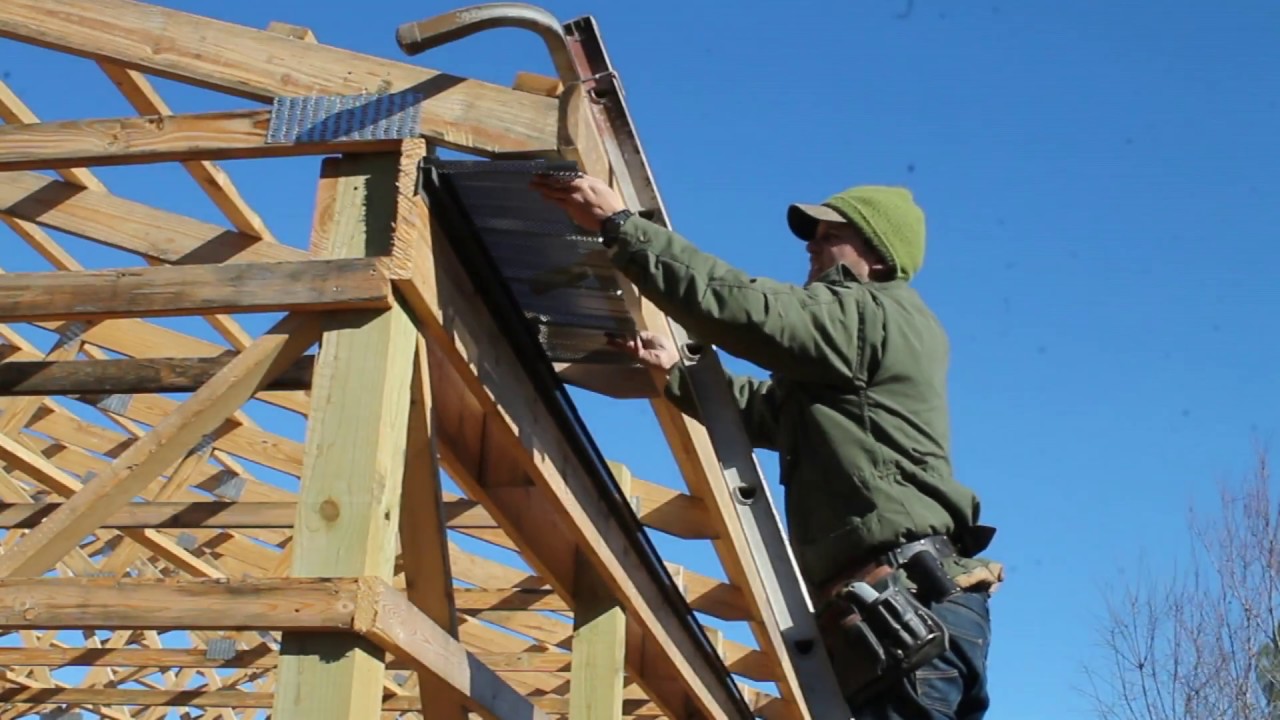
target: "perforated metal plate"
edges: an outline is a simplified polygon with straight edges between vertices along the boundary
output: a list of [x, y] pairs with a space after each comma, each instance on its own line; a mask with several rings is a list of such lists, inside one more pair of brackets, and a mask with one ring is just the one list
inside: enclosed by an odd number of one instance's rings
[[424, 98], [421, 93], [407, 91], [391, 94], [366, 94], [331, 96], [275, 97], [267, 136], [267, 144], [289, 144], [293, 143], [409, 139], [418, 136], [420, 127], [421, 105]]
[[231, 470], [221, 470], [212, 478], [212, 494], [229, 501], [235, 501], [239, 500], [246, 487], [246, 479]]
[[236, 641], [230, 638], [213, 638], [208, 641], [205, 654], [208, 659], [215, 660], [229, 660], [235, 657], [237, 650]]
[[133, 396], [122, 394], [114, 394], [108, 396], [96, 404], [99, 408], [106, 411], [122, 415], [126, 413], [131, 402]]

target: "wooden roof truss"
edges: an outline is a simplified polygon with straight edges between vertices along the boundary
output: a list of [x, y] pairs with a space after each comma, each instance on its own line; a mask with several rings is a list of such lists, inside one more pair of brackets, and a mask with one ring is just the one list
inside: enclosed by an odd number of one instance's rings
[[[735, 517], [706, 431], [656, 396], [650, 400], [684, 477], [660, 483], [635, 477], [620, 463], [591, 463], [486, 305], [419, 192], [419, 163], [439, 148], [481, 157], [569, 157], [596, 176], [623, 179], [609, 159], [608, 131], [576, 88], [525, 72], [508, 88], [322, 44], [305, 28], [275, 23], [262, 31], [128, 0], [5, 0], [0, 9], [0, 43], [28, 43], [95, 62], [139, 115], [43, 123], [5, 84], [0, 92], [0, 220], [50, 265], [47, 271], [0, 274], [0, 718], [81, 714], [116, 719], [207, 716], [221, 718], [536, 717], [808, 718], [792, 690], [795, 680]], [[282, 97], [418, 93], [411, 138], [272, 141], [272, 102]], [[316, 162], [311, 238], [275, 237], [217, 161], [310, 155]], [[219, 225], [165, 211], [163, 192], [143, 203], [113, 193], [92, 168], [178, 162], [226, 217]], [[726, 574], [717, 580], [647, 554], [640, 529], [713, 544]], [[175, 115], [148, 77], [166, 78], [260, 104], [263, 108]], [[134, 266], [86, 267], [62, 245], [61, 234], [131, 254]], [[663, 315], [628, 290], [636, 325], [669, 332]], [[700, 617], [749, 624], [755, 645], [733, 643]], [[211, 333], [179, 332], [161, 319], [201, 317]], [[502, 550], [511, 564], [465, 549], [478, 541]], [[444, 490], [443, 473], [463, 492]]]

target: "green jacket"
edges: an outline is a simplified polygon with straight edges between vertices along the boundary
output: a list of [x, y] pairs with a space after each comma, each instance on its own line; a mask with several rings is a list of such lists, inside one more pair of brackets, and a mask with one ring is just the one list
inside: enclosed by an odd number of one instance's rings
[[[919, 537], [952, 532], [978, 521], [979, 502], [973, 491], [954, 480], [950, 458], [947, 396], [948, 340], [938, 320], [905, 280], [863, 283], [840, 264], [806, 287], [750, 276], [695, 247], [679, 235], [637, 216], [623, 224], [611, 260], [642, 294], [696, 338], [771, 372], [769, 381], [728, 375], [753, 446], [778, 452], [789, 536], [803, 575], [813, 590], [858, 559]], [[676, 368], [670, 378], [666, 395], [685, 413], [697, 419], [683, 370]], [[983, 564], [979, 560], [957, 559], [949, 562], [953, 576]]]

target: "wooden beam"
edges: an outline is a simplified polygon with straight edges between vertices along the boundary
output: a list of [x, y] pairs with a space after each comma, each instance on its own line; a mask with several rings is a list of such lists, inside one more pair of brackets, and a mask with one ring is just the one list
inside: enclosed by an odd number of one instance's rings
[[[421, 134], [435, 143], [452, 149], [490, 153], [555, 150], [557, 109], [555, 100], [484, 82], [448, 75], [412, 65], [313, 43], [301, 42], [273, 33], [128, 0], [6, 0], [0, 7], [0, 37], [23, 41], [262, 102], [281, 96], [414, 90], [426, 96], [421, 119]], [[287, 58], [288, 72], [282, 72], [282, 58]]]
[[0, 647], [0, 666], [9, 667], [35, 666], [46, 667], [89, 667], [222, 668], [250, 668], [273, 669], [278, 665], [278, 657], [268, 645], [262, 644], [252, 649], [238, 651], [230, 659], [214, 659], [203, 649], [116, 648], [71, 647], [63, 648]]
[[[120, 455], [101, 476], [75, 493], [65, 504], [20, 539], [15, 547], [0, 557], [0, 577], [41, 575], [52, 567], [94, 529], [181, 457], [206, 434], [222, 425], [226, 418], [317, 341], [321, 325], [316, 317], [289, 314], [242, 352], [209, 382]], [[21, 461], [21, 457], [7, 453], [9, 462]]]
[[[678, 581], [691, 608], [699, 612], [724, 620], [736, 621], [749, 619], [741, 591], [738, 587], [691, 571], [672, 563], [666, 563], [667, 568]], [[449, 515], [449, 527], [465, 535], [486, 541], [519, 552], [519, 546], [500, 530], [496, 534], [488, 531], [500, 527], [482, 506], [475, 506], [473, 501], [446, 494], [447, 502], [446, 511]], [[633, 477], [631, 483], [633, 502], [639, 499], [642, 514], [639, 519], [644, 522], [652, 518], [646, 509], [650, 498], [669, 498], [674, 491]], [[748, 668], [744, 673], [753, 679], [765, 680], [772, 676], [768, 671], [761, 675]], [[669, 533], [672, 526], [665, 521], [646, 525]], [[683, 505], [683, 499], [672, 500], [675, 506]], [[673, 514], [665, 519], [671, 520], [679, 515]]]
[[[329, 576], [373, 576], [391, 579], [393, 572], [408, 428], [409, 394], [406, 389], [412, 381], [416, 331], [406, 313], [395, 305], [389, 310], [370, 317], [362, 326], [332, 331], [324, 336], [317, 362], [305, 448], [304, 468], [292, 549], [292, 575], [300, 577]], [[273, 718], [280, 720], [321, 720], [372, 717], [377, 711], [386, 659], [360, 637], [284, 633]], [[325, 254], [335, 257], [359, 257], [389, 253], [400, 157], [397, 153], [325, 160], [326, 172], [317, 193], [317, 207], [331, 211], [316, 219], [316, 230], [330, 239]]]
[[483, 506], [471, 499], [442, 492], [443, 511], [449, 528], [461, 530], [476, 529], [500, 529], [497, 523]]
[[[80, 493], [83, 487], [80, 481], [65, 474], [42, 454], [32, 451], [26, 438], [20, 439], [0, 433], [0, 455], [12, 468], [21, 472], [59, 497], [69, 497]], [[124, 529], [122, 534], [137, 542], [177, 568], [200, 577], [224, 577], [223, 573], [180, 546], [170, 537], [147, 530], [136, 530]], [[94, 565], [78, 546], [71, 550], [69, 560], [79, 558], [89, 567], [74, 569], [77, 573], [98, 571], [99, 567]], [[64, 510], [65, 504], [59, 504], [57, 510]], [[27, 496], [23, 491], [19, 496], [25, 500]], [[9, 537], [17, 538], [20, 534], [14, 534]], [[48, 517], [58, 517], [51, 512]]]
[[279, 21], [271, 21], [266, 28], [268, 32], [270, 32], [288, 37], [292, 39], [312, 43], [317, 42], [317, 38], [313, 31], [309, 28]]
[[[265, 643], [252, 648], [238, 651], [228, 659], [211, 658], [205, 649], [73, 647], [62, 648], [0, 647], [0, 667], [64, 667], [175, 668], [237, 668], [276, 669], [280, 657]], [[527, 652], [523, 653], [475, 652], [474, 656], [480, 662], [498, 673], [567, 672], [571, 666], [571, 654], [562, 652]], [[407, 670], [412, 668], [408, 661], [400, 658], [392, 658], [388, 663], [388, 670]]]
[[[428, 216], [413, 211], [422, 204], [418, 192], [422, 160], [426, 155], [426, 145], [422, 140], [400, 143], [397, 164], [386, 168], [377, 179], [377, 191], [383, 212], [377, 217], [369, 219], [370, 229], [386, 236], [389, 240], [369, 253], [388, 260], [391, 278], [406, 278], [414, 269], [423, 273], [431, 272], [431, 258], [418, 258], [415, 252], [415, 238], [430, 231]], [[329, 220], [339, 210], [333, 206], [343, 201], [342, 196], [331, 189], [339, 187], [350, 171], [337, 162], [325, 162], [321, 166], [320, 181], [309, 248], [312, 257], [327, 257], [333, 255], [335, 244], [344, 241], [334, 236], [340, 227]], [[353, 156], [352, 162], [363, 156]]]
[[[447, 516], [441, 484], [431, 387], [428, 350], [424, 339], [420, 336], [415, 339], [414, 367], [410, 393], [410, 411], [400, 523], [401, 554], [408, 600], [453, 639], [458, 639], [458, 625], [446, 528]], [[447, 701], [448, 694], [443, 680], [425, 670], [418, 670], [419, 692], [424, 705], [435, 705], [438, 720], [466, 720], [465, 708], [461, 703]], [[491, 598], [480, 598], [481, 603]]]
[[[244, 204], [237, 191], [225, 174], [211, 164], [186, 164], [191, 169], [204, 190], [238, 227], [257, 237], [268, 237], [267, 229], [259, 221], [253, 225], [256, 214]], [[77, 271], [85, 269], [50, 236], [32, 223], [0, 214], [0, 221], [8, 225], [56, 269], [63, 271]], [[237, 350], [246, 348], [252, 338], [231, 318], [216, 314], [202, 318]], [[113, 77], [113, 81], [127, 95], [133, 90], [164, 105], [145, 78], [129, 70], [121, 70], [123, 77]], [[70, 183], [94, 190], [107, 190], [102, 182], [87, 169], [64, 169], [56, 172]], [[40, 121], [26, 107], [11, 107], [17, 98], [7, 97], [0, 91], [0, 106], [10, 105], [9, 110], [16, 110], [20, 118], [9, 122], [33, 123]], [[86, 355], [96, 359], [103, 357], [97, 348], [88, 348]], [[130, 94], [130, 100], [140, 99]], [[153, 264], [160, 261], [148, 259]], [[222, 460], [222, 452], [216, 454]]]
[[[332, 579], [316, 578], [273, 579], [220, 582], [184, 580], [121, 580], [46, 578], [0, 581], [0, 628], [109, 629], [307, 630], [326, 638], [365, 636], [396, 657], [403, 658], [439, 678], [450, 697], [488, 720], [523, 718], [535, 720], [545, 717], [486, 665], [408, 601], [406, 595], [377, 577]], [[373, 713], [343, 715], [347, 718], [374, 716], [382, 694], [380, 679], [375, 688]], [[33, 702], [31, 695], [5, 695], [9, 702]], [[421, 709], [417, 697], [410, 697], [400, 709]], [[98, 702], [64, 697], [40, 702]], [[283, 673], [290, 659], [286, 647], [279, 661]], [[108, 704], [129, 704], [129, 700], [101, 700]], [[287, 686], [277, 687], [276, 704]], [[218, 703], [234, 701], [228, 696], [219, 696]], [[240, 705], [217, 704], [212, 707], [236, 707]], [[184, 697], [176, 705], [191, 705]]]
[[[601, 715], [602, 718], [652, 718], [656, 719], [668, 717], [659, 706], [644, 698], [626, 698], [620, 700], [615, 715]], [[574, 705], [573, 694], [568, 697], [554, 696], [546, 696], [533, 699], [538, 707], [549, 713], [572, 718], [572, 712]]]
[[548, 97], [558, 97], [564, 90], [563, 81], [555, 77], [523, 71], [518, 71], [512, 85], [513, 89], [520, 91]]
[[[82, 337], [83, 342], [96, 349], [108, 350], [135, 358], [196, 357], [210, 357], [221, 356], [229, 350], [226, 346], [195, 338], [141, 319], [118, 319], [113, 321], [93, 324]], [[309, 403], [304, 392], [264, 391], [256, 398], [260, 401], [302, 414], [306, 413]], [[10, 362], [42, 359], [45, 354], [30, 348], [13, 352], [5, 359]], [[58, 332], [62, 322], [39, 322], [32, 325], [49, 331]], [[107, 353], [101, 353], [104, 360]]]
[[[215, 452], [225, 451], [217, 460], [229, 470], [243, 476], [251, 475], [225, 453], [230, 453], [295, 476], [300, 475], [303, 451], [302, 443], [245, 424], [232, 417], [216, 430]], [[130, 435], [114, 432], [105, 426], [76, 420], [70, 412], [54, 408], [52, 401], [46, 400], [47, 405], [36, 412], [30, 425], [31, 429], [43, 428], [64, 444], [87, 449], [114, 457], [133, 439]], [[117, 407], [111, 416], [125, 422], [132, 421], [155, 426], [179, 408], [179, 402], [163, 396], [136, 395], [130, 397], [127, 407]], [[207, 465], [197, 472], [201, 483], [217, 470], [209, 471]], [[74, 396], [79, 400], [96, 405], [100, 400], [90, 396]], [[255, 398], [269, 397], [271, 393], [261, 392]]]
[[495, 610], [511, 611], [517, 610], [567, 612], [573, 609], [551, 589], [530, 589], [524, 588], [490, 589], [457, 588], [452, 590], [452, 601], [458, 610], [468, 611]]
[[233, 262], [272, 262], [308, 259], [305, 252], [283, 244], [262, 242], [259, 238], [124, 199], [103, 191], [85, 189], [32, 172], [0, 173], [0, 213], [51, 229], [169, 263], [186, 264]]
[[140, 316], [159, 317], [236, 312], [348, 310], [384, 309], [391, 305], [389, 282], [380, 260], [373, 258], [313, 260], [289, 263], [248, 263], [127, 268], [100, 271], [0, 273], [0, 322], [55, 320], [95, 320]]
[[[183, 357], [48, 361], [0, 361], [0, 396], [37, 396], [93, 394], [148, 394], [193, 392], [206, 383], [233, 359], [234, 353], [213, 357]], [[297, 360], [263, 389], [274, 391], [296, 391], [310, 389], [315, 356], [307, 355]]]
[[[461, 703], [487, 720], [545, 720], [545, 715], [467, 650], [444, 629], [416, 608], [405, 595], [384, 582], [372, 581], [375, 614], [364, 633], [393, 655], [414, 661], [441, 681], [438, 687], [449, 690], [449, 701]], [[363, 717], [358, 714], [343, 717]]]
[[[572, 652], [574, 659], [570, 684], [569, 720], [620, 720], [623, 708], [623, 687], [626, 645], [626, 613], [605, 582], [600, 579], [588, 557], [579, 551], [575, 573], [574, 600], [575, 608]], [[611, 467], [621, 489], [626, 493], [630, 486], [630, 474], [619, 464]]]
[[[122, 706], [222, 708], [271, 708], [272, 692], [248, 692], [236, 690], [189, 690], [185, 689], [163, 690], [149, 690], [106, 688], [33, 688], [0, 688], [0, 702], [17, 706], [51, 704], [98, 705], [102, 704]], [[388, 703], [387, 709], [400, 710], [403, 703]]]
[[[272, 707], [274, 693], [257, 691], [190, 689], [143, 690], [110, 688], [0, 688], [0, 703], [16, 705], [70, 704], [79, 705], [107, 705], [176, 708], [188, 707], [203, 708], [268, 709]], [[419, 712], [423, 710], [420, 699], [413, 695], [390, 695], [379, 698], [378, 709], [387, 712]], [[540, 710], [536, 715], [511, 715], [507, 717], [546, 718]], [[499, 717], [489, 714], [486, 718]]]
[[[150, 358], [55, 362], [15, 360], [0, 361], [0, 396], [74, 395], [82, 393], [123, 394], [191, 392], [200, 386], [231, 358], [224, 355], [216, 357], [184, 358]], [[711, 533], [704, 503], [699, 499], [649, 481], [633, 477], [630, 493], [639, 518], [646, 526], [686, 539], [706, 539]], [[446, 504], [450, 528], [497, 528], [492, 518], [474, 501], [455, 500]], [[306, 356], [290, 367], [268, 386], [267, 390], [302, 390], [310, 387], [314, 358]], [[742, 619], [743, 610], [724, 611], [722, 606], [697, 608], [725, 619]], [[113, 349], [124, 352], [139, 351], [131, 345], [114, 345]]]
[[299, 629], [315, 631], [355, 630], [357, 609], [362, 599], [359, 579], [268, 578], [230, 582], [184, 579], [27, 578], [23, 579], [0, 579], [0, 628], [115, 630], [268, 630]]
[[[293, 529], [297, 503], [277, 501], [254, 501], [236, 502], [214, 501], [192, 501], [188, 502], [135, 502], [127, 504], [104, 521], [101, 527], [108, 529], [143, 528], [172, 529]], [[31, 529], [62, 506], [58, 501], [32, 503], [0, 503], [0, 529]], [[465, 528], [476, 527], [476, 503], [467, 499], [443, 500], [441, 511], [450, 527]], [[497, 528], [491, 519], [486, 526]]]
[[571, 670], [571, 653], [561, 652], [487, 653], [475, 653], [477, 659], [494, 670], [501, 673], [544, 672], [565, 672]]
[[272, 110], [243, 110], [179, 115], [155, 115], [0, 126], [0, 171], [38, 170], [161, 163], [305, 156], [332, 153], [386, 152], [398, 146], [399, 140], [358, 140], [275, 143], [267, 142]]
[[[39, 118], [31, 110], [12, 90], [7, 84], [0, 80], [0, 120], [8, 124], [29, 124], [39, 122]], [[82, 187], [98, 190], [105, 190], [104, 185], [90, 171], [82, 169], [66, 169], [56, 172], [59, 176], [68, 183]]]
[[[150, 689], [144, 690], [109, 688], [56, 688], [30, 687], [13, 689], [0, 689], [0, 702], [15, 705], [106, 705], [169, 708], [271, 708], [272, 693], [256, 691], [194, 689]], [[422, 707], [417, 698], [409, 695], [389, 695], [384, 700], [380, 709], [390, 712], [421, 711]]]
[[[203, 528], [231, 529], [235, 528], [258, 529], [276, 528], [293, 529], [297, 504], [290, 502], [234, 502], [208, 501], [204, 502], [137, 502], [127, 504], [105, 520], [100, 527], [114, 529], [135, 528], [194, 529]], [[0, 504], [0, 528], [9, 529], [17, 528], [28, 529], [35, 527], [63, 505], [57, 502]]]
[[629, 492], [638, 518], [647, 526], [683, 539], [712, 539], [716, 537], [716, 533], [710, 522], [705, 502], [701, 499], [655, 483], [632, 477]]
[[[225, 171], [212, 163], [203, 161], [183, 161], [181, 164], [235, 228], [241, 232], [271, 242], [277, 241], [268, 229], [262, 219], [241, 196], [240, 192]], [[172, 111], [146, 76], [133, 70], [106, 63], [99, 63], [99, 67], [140, 115], [172, 115]]]
[[[124, 706], [258, 709], [271, 707], [272, 693], [253, 691], [192, 689], [148, 690], [105, 688], [32, 688], [0, 689], [0, 701], [20, 705], [47, 704], [106, 704]], [[506, 715], [510, 718], [546, 718], [550, 714], [560, 716], [567, 712], [569, 701], [560, 696], [537, 696], [527, 703], [535, 715]], [[433, 706], [424, 707], [418, 698], [410, 695], [390, 695], [385, 697], [381, 705], [382, 712], [419, 712], [425, 709], [435, 711]], [[626, 718], [661, 718], [666, 716], [658, 707], [641, 698], [624, 700], [620, 708]], [[485, 718], [500, 717], [490, 714], [481, 714]]]

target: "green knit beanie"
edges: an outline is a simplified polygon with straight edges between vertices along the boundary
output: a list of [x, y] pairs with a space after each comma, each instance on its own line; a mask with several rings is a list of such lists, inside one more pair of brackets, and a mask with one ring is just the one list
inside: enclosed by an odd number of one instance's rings
[[[896, 269], [898, 278], [906, 280], [918, 274], [923, 265], [926, 245], [926, 226], [924, 213], [916, 203], [910, 190], [895, 186], [864, 185], [849, 188], [828, 198], [822, 204], [859, 228], [868, 240]], [[811, 211], [803, 213], [818, 220], [822, 214]], [[802, 208], [814, 208], [810, 206], [792, 206], [798, 211]], [[791, 227], [797, 228], [794, 220]]]

